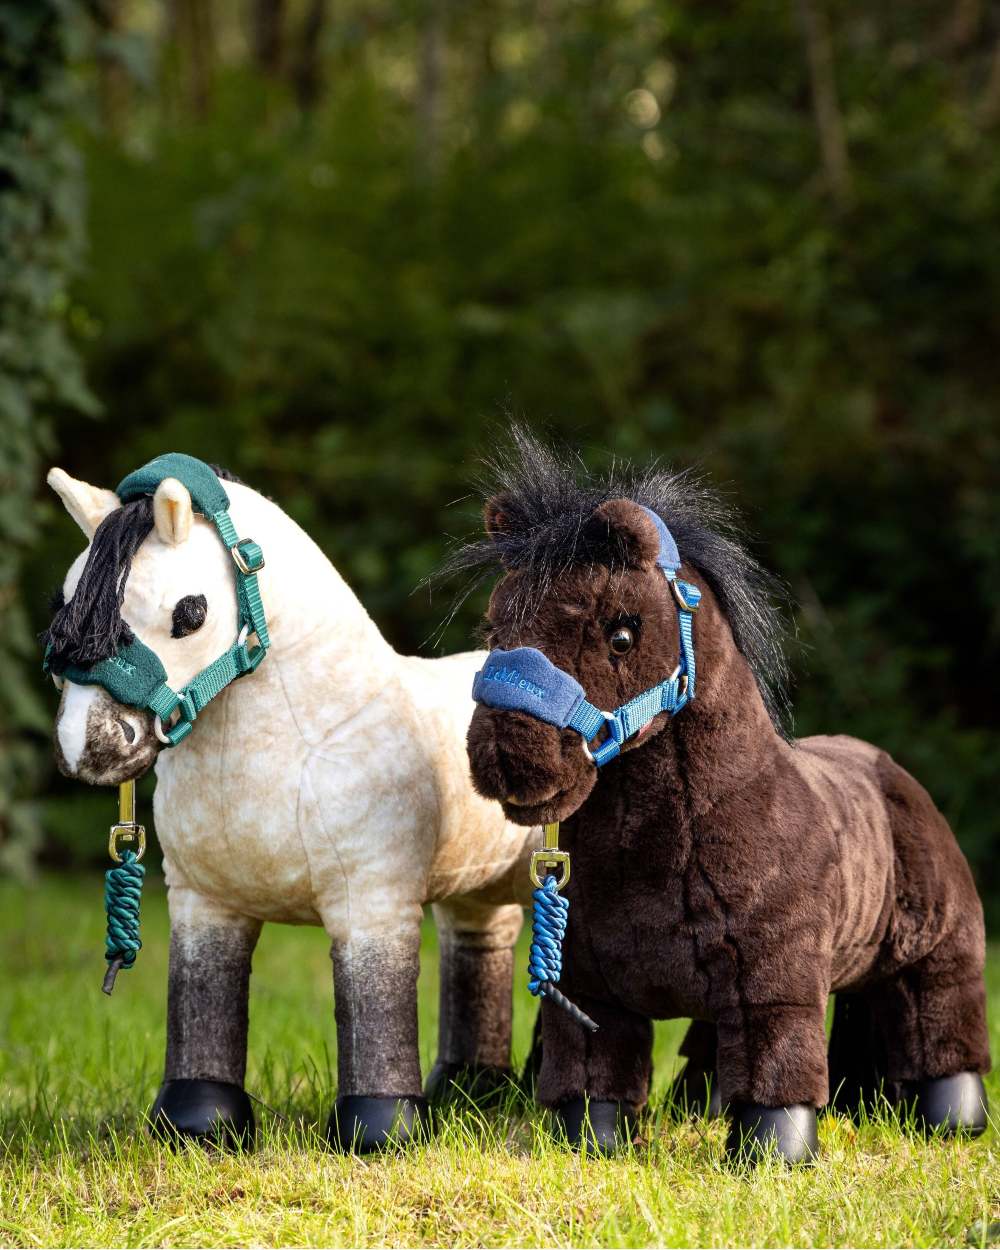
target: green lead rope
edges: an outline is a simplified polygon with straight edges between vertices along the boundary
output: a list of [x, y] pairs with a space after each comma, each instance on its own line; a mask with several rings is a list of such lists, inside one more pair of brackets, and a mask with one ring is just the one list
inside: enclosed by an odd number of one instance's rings
[[122, 852], [122, 862], [106, 872], [104, 897], [107, 916], [106, 957], [109, 966], [102, 985], [103, 993], [111, 995], [119, 970], [132, 968], [142, 944], [140, 938], [140, 913], [141, 893], [145, 869], [132, 850]]
[[[104, 898], [107, 917], [106, 958], [108, 965], [102, 988], [105, 994], [111, 995], [119, 971], [133, 966], [142, 944], [140, 938], [140, 907], [145, 868], [140, 862], [145, 852], [146, 840], [145, 828], [136, 821], [135, 782], [131, 780], [119, 785], [119, 820], [110, 830], [108, 850], [116, 865], [106, 872]], [[119, 840], [136, 843], [137, 849], [119, 850]]]

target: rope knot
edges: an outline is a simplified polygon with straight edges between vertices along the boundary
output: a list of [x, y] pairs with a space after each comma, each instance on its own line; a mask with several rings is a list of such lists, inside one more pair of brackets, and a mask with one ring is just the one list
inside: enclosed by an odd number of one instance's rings
[[119, 970], [131, 968], [142, 945], [140, 938], [140, 904], [145, 868], [137, 859], [134, 851], [126, 850], [122, 853], [122, 862], [105, 873], [105, 904], [107, 916], [106, 957], [109, 966], [103, 987], [105, 993], [110, 994]]
[[532, 939], [529, 955], [529, 990], [532, 995], [547, 997], [563, 1009], [580, 1024], [591, 1031], [597, 1031], [598, 1027], [594, 1021], [566, 998], [556, 987], [561, 975], [562, 965], [562, 944], [568, 921], [569, 900], [559, 894], [556, 877], [550, 874], [545, 877], [542, 887], [533, 891]]

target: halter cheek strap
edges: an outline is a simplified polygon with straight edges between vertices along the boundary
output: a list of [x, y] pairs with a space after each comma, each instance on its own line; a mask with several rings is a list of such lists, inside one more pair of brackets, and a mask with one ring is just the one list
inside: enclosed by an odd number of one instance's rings
[[[662, 519], [649, 509], [645, 509], [656, 525], [661, 540], [658, 562], [678, 604], [679, 638], [679, 662], [674, 672], [660, 683], [644, 691], [610, 713], [602, 710], [587, 700], [585, 690], [573, 676], [553, 664], [539, 649], [528, 647], [492, 651], [473, 682], [473, 700], [495, 709], [520, 711], [560, 729], [570, 728], [582, 735], [585, 750], [598, 768], [616, 757], [625, 742], [637, 736], [663, 711], [673, 716], [695, 698], [696, 663], [693, 636], [693, 615], [701, 601], [701, 591], [692, 584], [676, 578], [680, 563], [676, 543]], [[596, 748], [589, 745], [603, 728], [607, 731], [604, 741]]]
[[[252, 539], [240, 539], [229, 514], [229, 498], [219, 478], [204, 461], [177, 452], [160, 456], [122, 480], [115, 491], [123, 503], [154, 493], [158, 485], [168, 477], [175, 478], [188, 489], [194, 508], [212, 522], [235, 567], [238, 632], [236, 640], [225, 652], [202, 670], [179, 693], [169, 686], [164, 666], [155, 652], [138, 638], [120, 647], [114, 655], [87, 668], [68, 666], [62, 675], [75, 684], [101, 686], [118, 702], [154, 713], [158, 735], [166, 745], [175, 746], [190, 732], [200, 711], [238, 677], [255, 670], [265, 657], [270, 641], [256, 574], [264, 567], [263, 551]], [[256, 636], [256, 644], [248, 645], [250, 635]]]

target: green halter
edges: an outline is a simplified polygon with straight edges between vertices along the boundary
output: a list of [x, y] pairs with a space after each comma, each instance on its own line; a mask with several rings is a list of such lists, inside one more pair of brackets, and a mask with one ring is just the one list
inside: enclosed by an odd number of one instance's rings
[[[123, 479], [115, 491], [123, 504], [154, 492], [163, 480], [174, 477], [188, 489], [194, 508], [213, 523], [235, 566], [238, 619], [238, 637], [231, 647], [203, 670], [179, 694], [167, 684], [165, 668], [156, 653], [136, 637], [110, 657], [87, 668], [68, 666], [62, 675], [75, 684], [101, 686], [118, 702], [154, 713], [157, 734], [166, 745], [175, 746], [192, 730], [194, 720], [207, 704], [238, 677], [255, 670], [264, 659], [270, 642], [256, 574], [265, 566], [261, 547], [251, 539], [240, 539], [229, 515], [229, 498], [219, 478], [204, 462], [182, 453], [163, 454]], [[256, 635], [256, 645], [248, 646], [249, 635]], [[175, 711], [178, 719], [170, 723]]]

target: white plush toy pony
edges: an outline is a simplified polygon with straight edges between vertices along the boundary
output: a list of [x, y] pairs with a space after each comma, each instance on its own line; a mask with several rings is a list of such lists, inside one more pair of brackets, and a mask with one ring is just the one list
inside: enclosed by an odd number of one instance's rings
[[416, 987], [422, 906], [433, 902], [442, 948], [439, 1056], [425, 1094], [441, 1098], [462, 1075], [480, 1090], [509, 1071], [513, 945], [519, 932], [535, 832], [506, 823], [499, 806], [473, 793], [464, 741], [473, 706], [469, 691], [482, 654], [425, 659], [397, 655], [319, 548], [275, 503], [192, 457], [171, 454], [128, 476], [116, 492], [87, 485], [54, 467], [47, 478], [90, 543], [70, 567], [47, 639], [47, 666], [62, 690], [55, 735], [57, 760], [64, 774], [93, 784], [116, 785], [156, 767], [155, 822], [164, 857], [171, 924], [166, 1071], [151, 1117], [165, 1135], [249, 1141], [255, 1128], [245, 1078], [250, 961], [263, 921], [323, 925], [332, 943], [340, 1092], [327, 1129], [332, 1145], [365, 1151], [418, 1134], [427, 1117], [418, 1056]]

